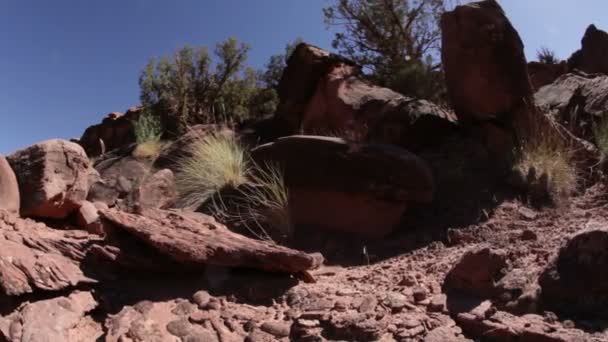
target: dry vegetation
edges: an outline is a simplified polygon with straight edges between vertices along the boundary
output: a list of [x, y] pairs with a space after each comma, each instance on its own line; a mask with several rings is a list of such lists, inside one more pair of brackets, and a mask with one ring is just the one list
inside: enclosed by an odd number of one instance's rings
[[137, 145], [133, 153], [133, 157], [140, 159], [149, 158], [153, 159], [158, 156], [163, 146], [161, 139], [163, 130], [159, 118], [148, 113], [143, 113], [135, 123], [134, 121], [134, 131]]
[[213, 216], [223, 222], [242, 222], [253, 234], [262, 239], [271, 239], [271, 236], [287, 236], [291, 234], [292, 226], [290, 222], [287, 190], [281, 170], [277, 167], [272, 165], [259, 166], [252, 162], [242, 146], [233, 135], [212, 134], [198, 139], [192, 146], [192, 156], [181, 160], [176, 178], [177, 185], [183, 206], [199, 208], [205, 203]]

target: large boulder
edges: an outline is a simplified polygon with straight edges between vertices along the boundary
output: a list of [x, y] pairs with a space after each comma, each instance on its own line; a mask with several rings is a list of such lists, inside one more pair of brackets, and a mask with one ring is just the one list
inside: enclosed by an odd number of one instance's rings
[[20, 205], [20, 194], [17, 179], [13, 170], [5, 158], [0, 155], [0, 210], [5, 210], [14, 213], [19, 213]]
[[586, 230], [573, 236], [559, 251], [558, 255], [549, 264], [538, 280], [541, 287], [541, 299], [546, 307], [561, 313], [572, 315], [579, 315], [596, 318], [601, 317], [608, 318], [608, 227], [599, 227]]
[[128, 199], [129, 205], [133, 208], [155, 208], [166, 209], [171, 207], [176, 202], [178, 195], [176, 186], [174, 173], [169, 169], [163, 169], [150, 176], [143, 179], [142, 184], [132, 191]]
[[608, 112], [608, 76], [602, 75], [591, 75], [578, 72], [563, 75], [553, 83], [542, 87], [535, 95], [535, 102], [544, 112], [548, 113], [577, 136], [592, 141], [594, 140], [593, 126], [604, 117]]
[[553, 83], [557, 79], [564, 74], [568, 73], [568, 66], [566, 62], [562, 61], [563, 62], [550, 64], [546, 63], [538, 62], [528, 62], [528, 70], [531, 82], [534, 90], [537, 91], [544, 86]]
[[273, 143], [263, 145], [253, 150], [252, 155], [259, 164], [272, 163], [279, 164], [284, 173], [289, 193], [289, 203], [293, 224], [301, 226], [310, 226], [375, 236], [382, 236], [392, 231], [400, 221], [409, 203], [416, 202], [429, 202], [433, 196], [433, 181], [430, 169], [423, 160], [403, 149], [388, 145], [358, 144], [350, 145], [341, 139], [312, 136], [292, 136], [279, 139]]
[[594, 25], [590, 25], [586, 30], [581, 42], [582, 46], [581, 49], [575, 52], [568, 61], [569, 66], [571, 70], [577, 69], [589, 73], [599, 73], [608, 74], [608, 33], [599, 29]]
[[506, 253], [500, 250], [494, 250], [488, 247], [484, 246], [466, 252], [462, 257], [447, 274], [443, 286], [445, 292], [458, 292], [470, 295], [484, 297], [491, 297], [496, 294], [497, 284], [498, 280], [504, 276], [504, 271], [507, 266]]
[[486, 121], [495, 119], [505, 122], [512, 122], [513, 116], [520, 112], [532, 95], [532, 87], [529, 78], [523, 43], [518, 33], [509, 21], [500, 5], [494, 0], [486, 0], [456, 7], [453, 11], [444, 13], [441, 19], [442, 41], [442, 57], [449, 97], [459, 119], [466, 122], [477, 121]]
[[85, 276], [80, 266], [87, 252], [88, 245], [100, 239], [81, 231], [68, 231], [52, 229], [41, 223], [37, 223], [28, 219], [22, 219], [0, 210], [0, 299], [3, 295], [10, 296], [18, 296], [38, 291], [53, 291], [61, 290], [78, 285], [94, 283], [93, 279]]
[[208, 265], [251, 268], [272, 272], [296, 273], [310, 270], [319, 267], [323, 258], [319, 255], [311, 255], [274, 244], [270, 242], [254, 240], [232, 232], [209, 216], [203, 214], [188, 212], [153, 209], [144, 210], [142, 215], [127, 213], [110, 209], [99, 211], [102, 219], [116, 228], [129, 234], [148, 245], [175, 262], [193, 267], [203, 268]]
[[43, 300], [31, 303], [26, 302], [11, 314], [0, 318], [0, 337], [7, 341], [35, 342], [50, 341], [97, 341], [101, 339], [104, 332], [100, 324], [86, 314], [94, 310], [98, 304], [91, 292], [76, 291], [68, 296]]
[[131, 144], [135, 142], [135, 137], [133, 124], [139, 117], [143, 107], [132, 107], [124, 114], [117, 112], [113, 112], [109, 114], [103, 119], [101, 123], [88, 127], [83, 134], [79, 141], [89, 156], [90, 157], [98, 156], [106, 152]]
[[358, 141], [372, 141], [395, 144], [413, 150], [425, 145], [437, 143], [442, 137], [454, 129], [456, 118], [452, 113], [430, 102], [406, 97], [391, 90], [374, 85], [363, 79], [360, 67], [346, 59], [307, 44], [299, 44], [289, 59], [279, 86], [280, 102], [276, 117], [278, 135], [298, 134], [302, 132], [307, 134], [336, 135]]
[[54, 139], [39, 143], [14, 153], [7, 158], [17, 176], [21, 197], [21, 215], [26, 216], [61, 219], [66, 217], [80, 207], [80, 202], [86, 199], [89, 185], [90, 163], [82, 147], [74, 143], [58, 139]]

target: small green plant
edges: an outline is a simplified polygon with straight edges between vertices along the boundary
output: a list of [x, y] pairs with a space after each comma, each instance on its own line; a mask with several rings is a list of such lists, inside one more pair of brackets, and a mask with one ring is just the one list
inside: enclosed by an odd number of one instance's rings
[[198, 138], [191, 146], [191, 157], [184, 158], [179, 162], [178, 171], [176, 178], [177, 186], [185, 206], [198, 207], [218, 191], [228, 187], [236, 188], [248, 181], [249, 164], [243, 148], [234, 136], [214, 134]]
[[137, 121], [134, 122], [134, 130], [137, 146], [133, 152], [133, 156], [137, 158], [149, 158], [158, 156], [163, 146], [161, 139], [163, 131], [162, 126], [158, 117], [154, 116], [148, 112], [144, 112], [140, 116]]
[[597, 146], [600, 151], [604, 156], [608, 156], [608, 113], [605, 113], [602, 120], [594, 126], [594, 134]]

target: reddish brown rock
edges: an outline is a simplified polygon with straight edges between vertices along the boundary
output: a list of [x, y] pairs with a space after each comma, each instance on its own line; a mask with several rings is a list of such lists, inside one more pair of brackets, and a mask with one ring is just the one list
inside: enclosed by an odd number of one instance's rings
[[192, 213], [177, 211], [151, 210], [145, 210], [142, 215], [129, 214], [111, 209], [100, 211], [102, 218], [112, 224], [117, 228], [127, 232], [176, 262], [194, 266], [216, 265], [232, 267], [257, 268], [266, 271], [295, 273], [317, 268], [323, 260], [319, 255], [311, 255], [274, 244], [270, 242], [253, 240], [231, 232], [224, 226], [216, 222], [212, 217], [197, 213]]
[[116, 112], [111, 113], [99, 124], [88, 127], [83, 134], [79, 141], [89, 156], [94, 157], [121, 147], [131, 144], [135, 142], [135, 136], [132, 123], [138, 119], [142, 109], [141, 107], [132, 107], [124, 114]]
[[535, 95], [535, 103], [545, 112], [549, 114], [576, 136], [591, 141], [595, 141], [593, 129], [596, 123], [606, 118], [606, 113], [608, 113], [608, 76], [602, 75], [590, 75], [582, 73], [569, 73], [558, 78], [555, 82], [540, 89]]
[[83, 283], [91, 283], [95, 281], [84, 275], [80, 267], [80, 263], [87, 253], [87, 246], [95, 240], [93, 236], [81, 231], [63, 231], [52, 229], [42, 224], [26, 219], [21, 219], [6, 212], [0, 211], [0, 294], [16, 296], [33, 292], [37, 290], [60, 290]]
[[579, 341], [591, 341], [600, 342], [601, 338], [594, 338], [577, 329], [565, 329], [558, 323], [548, 323], [542, 316], [531, 314], [521, 316], [517, 316], [497, 310], [483, 302], [479, 307], [468, 313], [461, 313], [455, 318], [459, 325], [468, 336], [485, 340], [498, 341], [539, 341], [556, 342]]
[[486, 297], [493, 297], [496, 293], [496, 284], [498, 280], [504, 276], [504, 271], [507, 265], [506, 260], [506, 255], [503, 251], [497, 250], [493, 250], [488, 247], [481, 247], [466, 252], [453, 268], [449, 272], [446, 277], [443, 286], [445, 292], [451, 292], [455, 291], [475, 296]]
[[528, 62], [528, 70], [530, 78], [534, 91], [537, 91], [544, 86], [552, 83], [561, 76], [568, 73], [568, 66], [566, 62], [563, 61], [559, 63], [550, 64], [539, 62]]
[[456, 7], [453, 11], [444, 13], [441, 19], [442, 39], [442, 59], [445, 72], [449, 97], [459, 119], [468, 122], [473, 121], [497, 119], [509, 122], [518, 111], [532, 95], [532, 87], [529, 79], [523, 44], [519, 35], [496, 0], [486, 0]]
[[599, 73], [608, 74], [608, 33], [599, 29], [594, 25], [590, 25], [586, 30], [581, 42], [582, 47], [572, 55], [568, 61], [569, 67], [572, 70], [577, 69], [589, 73]]
[[409, 202], [429, 202], [433, 196], [433, 180], [429, 169], [424, 161], [409, 152], [394, 146], [385, 145], [347, 144], [342, 139], [311, 136], [292, 136], [279, 139], [273, 143], [258, 147], [252, 153], [255, 159], [262, 165], [267, 162], [279, 164], [284, 171], [286, 184], [289, 190], [289, 200], [292, 219], [295, 224], [303, 227], [307, 226], [351, 232], [372, 236], [382, 236], [392, 231], [402, 218]]
[[278, 134], [283, 136], [300, 133], [339, 136], [358, 141], [370, 141], [397, 144], [403, 147], [415, 150], [424, 146], [437, 143], [445, 135], [453, 131], [455, 127], [456, 118], [454, 114], [430, 102], [406, 97], [391, 90], [374, 85], [364, 80], [360, 68], [348, 60], [307, 44], [300, 44], [289, 59], [279, 87], [280, 102], [276, 117]]
[[21, 216], [26, 216], [61, 219], [66, 217], [80, 207], [80, 203], [87, 198], [90, 163], [83, 149], [77, 144], [62, 140], [56, 139], [42, 142], [15, 153], [7, 158], [17, 176], [21, 197]]
[[591, 317], [608, 317], [608, 275], [606, 271], [608, 266], [608, 228], [604, 227], [581, 232], [570, 238], [568, 242], [560, 249], [558, 255], [547, 267], [538, 280], [541, 287], [541, 298], [545, 306], [556, 311], [573, 315], [581, 315]]
[[12, 213], [19, 213], [20, 205], [20, 194], [17, 179], [13, 170], [5, 158], [0, 155], [0, 210], [5, 210]]
[[90, 292], [75, 292], [66, 297], [62, 297], [30, 303], [26, 302], [13, 313], [4, 317], [0, 317], [0, 337], [4, 337], [8, 341], [34, 342], [51, 341], [95, 341], [103, 335], [103, 331], [100, 325], [85, 315], [97, 307], [97, 303]]
[[166, 209], [171, 207], [176, 201], [178, 194], [176, 189], [174, 173], [168, 169], [163, 169], [144, 179], [142, 185], [135, 189], [131, 194], [130, 200], [132, 205], [139, 208], [155, 208]]
[[92, 234], [100, 235], [104, 235], [104, 231], [102, 225], [98, 212], [98, 208], [92, 203], [87, 201], [83, 201], [81, 205], [76, 214], [76, 221], [78, 226], [83, 229]]

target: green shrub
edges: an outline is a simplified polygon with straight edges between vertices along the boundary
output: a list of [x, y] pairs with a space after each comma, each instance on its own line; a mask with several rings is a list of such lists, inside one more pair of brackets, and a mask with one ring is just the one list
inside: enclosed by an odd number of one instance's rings
[[144, 112], [140, 116], [138, 120], [134, 122], [134, 130], [137, 146], [133, 152], [133, 156], [138, 159], [145, 158], [156, 158], [160, 152], [163, 146], [161, 139], [163, 132], [162, 126], [158, 117], [153, 115], [148, 112]]

